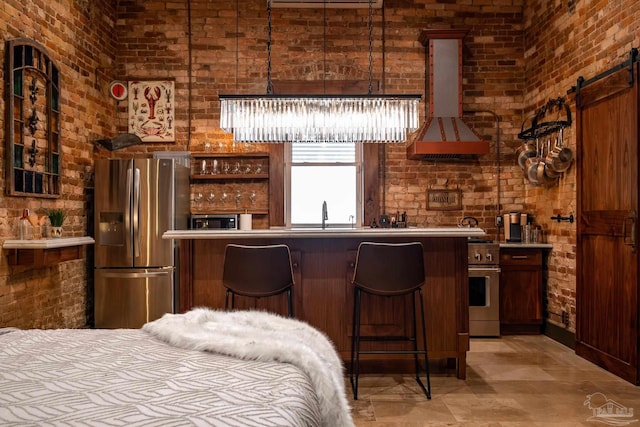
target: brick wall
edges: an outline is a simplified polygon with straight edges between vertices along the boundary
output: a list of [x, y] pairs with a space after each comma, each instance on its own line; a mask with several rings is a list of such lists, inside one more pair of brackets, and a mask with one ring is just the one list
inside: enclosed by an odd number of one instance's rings
[[[32, 213], [43, 215], [46, 208], [59, 207], [68, 211], [69, 216], [64, 225], [64, 235], [83, 236], [89, 234], [88, 228], [92, 189], [93, 140], [114, 133], [113, 119], [115, 104], [109, 100], [104, 82], [112, 72], [115, 48], [113, 34], [115, 11], [110, 1], [67, 0], [61, 1], [34, 0], [26, 2], [18, 0], [4, 0], [0, 5], [0, 32], [5, 40], [19, 37], [35, 40], [47, 48], [49, 55], [59, 66], [61, 77], [62, 148], [62, 187], [60, 199], [48, 199], [5, 196], [5, 163], [1, 162], [0, 193], [0, 245], [4, 240], [18, 238], [15, 223], [23, 208], [29, 208]], [[0, 327], [9, 326], [34, 328], [84, 327], [87, 323], [87, 300], [91, 298], [90, 247], [84, 259], [62, 263], [52, 267], [35, 269], [9, 268], [4, 250], [0, 259]], [[1, 86], [0, 140], [4, 141], [5, 123], [4, 85]], [[0, 147], [0, 156], [4, 160], [6, 148], [3, 143]], [[3, 43], [0, 49], [3, 59], [5, 54]], [[4, 67], [0, 74], [4, 82]]]

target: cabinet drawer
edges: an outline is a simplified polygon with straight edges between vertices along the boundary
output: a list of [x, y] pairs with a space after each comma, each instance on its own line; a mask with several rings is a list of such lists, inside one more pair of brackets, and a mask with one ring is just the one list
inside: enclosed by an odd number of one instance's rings
[[542, 251], [538, 249], [526, 249], [504, 249], [500, 251], [500, 265], [542, 265]]

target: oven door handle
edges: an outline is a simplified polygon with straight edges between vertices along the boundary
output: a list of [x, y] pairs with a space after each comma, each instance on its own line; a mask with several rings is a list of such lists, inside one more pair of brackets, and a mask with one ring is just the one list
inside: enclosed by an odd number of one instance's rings
[[468, 268], [469, 272], [500, 272], [501, 270], [499, 266], [469, 266]]

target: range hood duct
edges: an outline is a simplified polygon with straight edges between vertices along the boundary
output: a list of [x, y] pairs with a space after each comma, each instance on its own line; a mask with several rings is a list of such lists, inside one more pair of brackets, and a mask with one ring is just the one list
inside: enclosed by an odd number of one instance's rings
[[429, 98], [429, 116], [426, 121], [413, 135], [408, 141], [407, 152], [407, 159], [462, 159], [489, 153], [489, 142], [483, 139], [470, 127], [463, 121], [462, 94], [462, 40], [466, 34], [467, 30], [445, 29], [423, 29], [420, 34], [419, 40], [428, 51]]

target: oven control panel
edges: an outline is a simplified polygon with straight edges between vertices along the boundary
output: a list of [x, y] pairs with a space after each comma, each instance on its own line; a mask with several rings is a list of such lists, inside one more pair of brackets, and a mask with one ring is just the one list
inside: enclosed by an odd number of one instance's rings
[[488, 243], [476, 244], [469, 243], [468, 248], [468, 265], [495, 265], [499, 264], [499, 244]]

